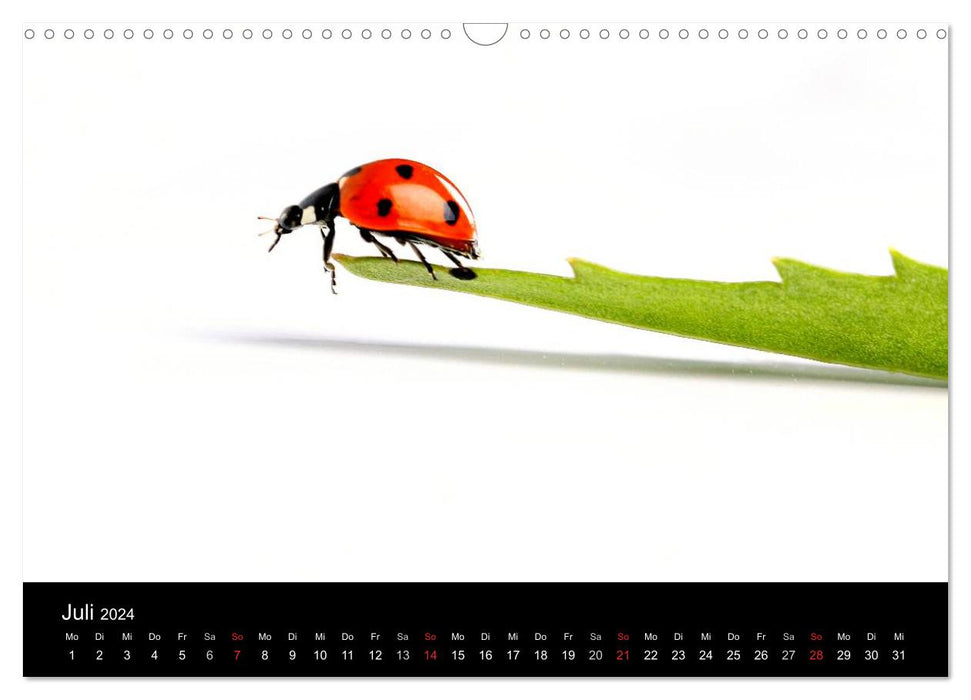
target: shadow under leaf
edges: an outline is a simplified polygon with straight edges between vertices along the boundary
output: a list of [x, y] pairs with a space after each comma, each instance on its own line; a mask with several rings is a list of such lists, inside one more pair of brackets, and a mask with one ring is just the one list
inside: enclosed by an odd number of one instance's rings
[[238, 332], [206, 333], [203, 337], [209, 340], [243, 344], [283, 347], [324, 352], [344, 352], [423, 359], [437, 359], [509, 366], [660, 375], [720, 377], [731, 379], [810, 381], [932, 387], [946, 389], [947, 382], [883, 371], [823, 364], [776, 361], [753, 362], [715, 361], [616, 354], [588, 354], [491, 347], [353, 340], [332, 337], [281, 333]]

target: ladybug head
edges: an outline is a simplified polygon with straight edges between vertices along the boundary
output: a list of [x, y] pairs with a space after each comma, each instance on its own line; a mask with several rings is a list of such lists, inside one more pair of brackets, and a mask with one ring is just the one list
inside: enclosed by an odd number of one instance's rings
[[281, 234], [289, 233], [295, 229], [301, 226], [301, 221], [303, 213], [300, 207], [295, 204], [285, 208], [276, 220], [276, 233]]
[[276, 234], [276, 239], [270, 247], [271, 252], [277, 244], [282, 236], [291, 232], [302, 225], [303, 210], [295, 204], [285, 208], [279, 217], [275, 218], [260, 216], [259, 219], [266, 220], [274, 222], [274, 226], [270, 229], [259, 234], [259, 235], [272, 234]]

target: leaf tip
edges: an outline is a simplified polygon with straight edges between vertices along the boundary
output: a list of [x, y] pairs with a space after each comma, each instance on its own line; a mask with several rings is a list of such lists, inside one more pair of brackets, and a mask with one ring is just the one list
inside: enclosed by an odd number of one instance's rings
[[570, 257], [566, 259], [572, 269], [575, 279], [590, 275], [597, 272], [606, 269], [604, 267], [583, 259], [575, 257]]
[[947, 275], [947, 269], [919, 261], [901, 253], [895, 248], [889, 249], [894, 270], [897, 278], [903, 280], [923, 279], [929, 276], [946, 279]]
[[903, 254], [895, 248], [890, 247], [889, 252], [894, 270], [897, 277], [904, 277], [908, 271], [916, 265], [920, 264], [915, 260]]
[[786, 281], [793, 269], [804, 264], [791, 258], [779, 257], [772, 257], [770, 260], [782, 280]]

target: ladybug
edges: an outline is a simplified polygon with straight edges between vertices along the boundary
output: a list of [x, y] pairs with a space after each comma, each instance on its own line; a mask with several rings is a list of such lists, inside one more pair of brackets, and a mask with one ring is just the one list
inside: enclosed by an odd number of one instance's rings
[[332, 290], [336, 291], [335, 268], [330, 259], [336, 231], [334, 218], [342, 216], [355, 226], [364, 240], [376, 246], [381, 255], [398, 263], [397, 257], [379, 237], [395, 239], [400, 245], [409, 245], [433, 278], [438, 279], [418, 245], [427, 245], [440, 249], [456, 267], [449, 272], [458, 279], [475, 279], [475, 273], [462, 265], [458, 257], [477, 259], [479, 255], [475, 222], [468, 202], [452, 181], [428, 165], [405, 159], [383, 159], [356, 167], [346, 172], [334, 183], [327, 184], [308, 195], [298, 204], [286, 207], [278, 218], [258, 217], [275, 222], [274, 227], [260, 235], [274, 233], [277, 237], [268, 250], [273, 250], [283, 236], [302, 226], [319, 226], [323, 240], [323, 258], [325, 267], [331, 275]]

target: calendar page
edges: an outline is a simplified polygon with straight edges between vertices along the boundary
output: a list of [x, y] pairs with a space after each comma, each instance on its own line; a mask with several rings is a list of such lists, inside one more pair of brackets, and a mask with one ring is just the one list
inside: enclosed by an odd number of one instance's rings
[[49, 22], [23, 26], [23, 473], [25, 676], [947, 676], [948, 552], [948, 25], [941, 23], [653, 23], [219, 22], [203, 23]]

